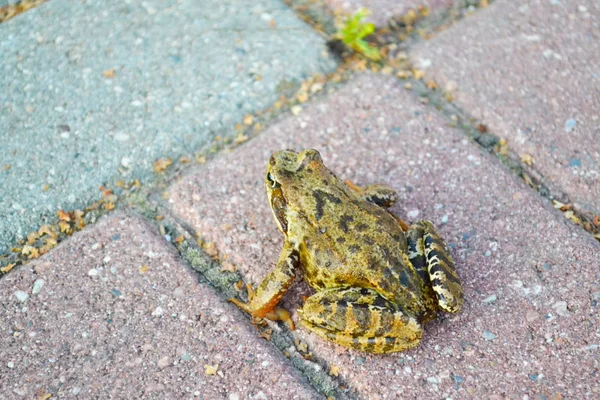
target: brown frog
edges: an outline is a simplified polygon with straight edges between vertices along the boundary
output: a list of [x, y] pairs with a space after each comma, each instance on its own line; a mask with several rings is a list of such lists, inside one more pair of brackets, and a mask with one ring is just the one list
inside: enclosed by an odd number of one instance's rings
[[249, 285], [249, 303], [243, 303], [235, 298], [230, 300], [255, 317], [286, 321], [293, 330], [290, 314], [277, 305], [292, 283], [298, 271], [302, 269], [306, 282], [317, 292], [306, 300], [299, 312], [303, 326], [326, 339], [347, 347], [373, 353], [398, 352], [418, 345], [423, 335], [423, 325], [435, 318], [438, 310], [454, 313], [459, 311], [463, 302], [463, 289], [448, 249], [429, 221], [418, 221], [409, 227], [387, 210], [397, 201], [396, 191], [384, 185], [370, 185], [362, 188], [343, 181], [326, 168], [317, 150], [292, 151], [283, 149], [270, 158], [265, 176], [267, 193], [276, 223], [285, 236], [285, 242], [276, 266], [264, 279], [255, 292]]

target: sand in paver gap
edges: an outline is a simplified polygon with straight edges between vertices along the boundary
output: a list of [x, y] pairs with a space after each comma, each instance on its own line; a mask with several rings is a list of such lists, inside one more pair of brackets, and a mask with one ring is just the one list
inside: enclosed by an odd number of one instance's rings
[[[361, 184], [383, 182], [397, 189], [401, 198], [392, 211], [406, 219], [431, 218], [450, 246], [464, 284], [466, 300], [464, 310], [457, 317], [442, 316], [426, 327], [423, 343], [413, 351], [387, 356], [375, 356], [347, 350], [299, 330], [295, 334], [309, 343], [310, 351], [331, 362], [345, 381], [366, 398], [400, 397], [404, 398], [518, 396], [534, 394], [580, 398], [600, 390], [594, 371], [597, 367], [599, 279], [597, 272], [600, 246], [582, 230], [565, 221], [559, 213], [495, 160], [465, 139], [464, 134], [447, 126], [449, 122], [405, 91], [397, 80], [373, 75], [359, 76], [338, 92], [310, 106], [298, 116], [286, 118], [240, 148], [183, 177], [169, 189], [171, 210], [201, 233], [205, 241], [214, 242], [222, 257], [237, 265], [248, 280], [256, 284], [274, 266], [284, 239], [272, 219], [264, 190], [264, 169], [271, 152], [281, 149], [319, 148], [326, 164], [342, 178]], [[294, 312], [302, 303], [301, 296], [311, 293], [304, 284], [295, 285], [282, 304]]]
[[584, 212], [600, 215], [600, 95], [600, 77], [597, 66], [600, 62], [600, 3], [594, 0], [571, 2], [557, 2], [541, 0], [518, 2], [500, 0], [430, 40], [422, 43], [413, 50], [411, 57], [417, 67], [425, 70], [429, 79], [434, 78], [443, 90], [449, 90], [454, 98], [454, 103], [487, 126], [490, 132], [508, 140], [509, 147], [526, 160], [533, 160], [533, 169], [542, 175], [543, 181], [559, 199], [568, 197]]
[[173, 247], [158, 233], [158, 229], [139, 218], [119, 212], [105, 217], [95, 226], [77, 234], [37, 261], [21, 267], [0, 280], [0, 376], [0, 397], [8, 399], [39, 398], [51, 393], [52, 397], [108, 398], [217, 398], [244, 399], [248, 398], [313, 399], [319, 397], [279, 351], [262, 339], [235, 307], [225, 302], [209, 287], [198, 283], [198, 276], [183, 263]]

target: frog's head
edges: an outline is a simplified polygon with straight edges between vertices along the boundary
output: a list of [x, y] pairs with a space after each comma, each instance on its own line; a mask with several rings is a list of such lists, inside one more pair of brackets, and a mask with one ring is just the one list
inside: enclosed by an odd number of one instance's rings
[[273, 154], [268, 163], [265, 176], [265, 182], [267, 194], [271, 207], [279, 228], [284, 234], [287, 233], [288, 226], [286, 214], [289, 208], [298, 209], [302, 208], [300, 203], [307, 188], [314, 180], [315, 175], [320, 175], [329, 171], [324, 167], [322, 159], [318, 151], [312, 149], [308, 149], [297, 153], [291, 150], [282, 150]]

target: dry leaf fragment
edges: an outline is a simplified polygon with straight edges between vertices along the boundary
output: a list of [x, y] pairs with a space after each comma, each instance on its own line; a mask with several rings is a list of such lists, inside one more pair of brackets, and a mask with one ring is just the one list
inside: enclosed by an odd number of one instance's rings
[[12, 264], [8, 264], [5, 266], [0, 268], [0, 272], [2, 272], [4, 274], [8, 273], [11, 270], [16, 266], [16, 263], [10, 263]]
[[157, 215], [155, 218], [156, 221], [162, 221], [164, 218], [164, 216], [162, 215]]
[[232, 273], [237, 271], [237, 267], [231, 263], [227, 262], [225, 262], [222, 266], [220, 270], [220, 271], [225, 272], [232, 272]]
[[271, 329], [266, 329], [258, 336], [265, 339], [269, 341], [270, 341], [272, 336], [273, 330]]
[[243, 118], [243, 124], [247, 126], [251, 126], [253, 122], [253, 117], [250, 113]]
[[122, 180], [120, 180], [116, 182], [115, 185], [120, 188], [123, 188], [125, 186], [125, 182]]
[[170, 158], [163, 158], [165, 159], [160, 159], [154, 162], [153, 165], [153, 169], [155, 173], [159, 173], [164, 171], [165, 170], [171, 165], [172, 165], [172, 159]]
[[31, 245], [34, 244], [41, 235], [36, 231], [32, 232], [27, 236], [27, 244]]
[[114, 78], [116, 74], [115, 73], [115, 68], [110, 68], [112, 69], [109, 69], [102, 71], [102, 74], [107, 78]]
[[294, 339], [297, 350], [302, 353], [306, 353], [308, 351], [308, 347], [307, 343], [297, 338]]
[[532, 166], [534, 162], [534, 160], [532, 156], [528, 153], [523, 153], [520, 158], [522, 162], [529, 166]]
[[204, 250], [208, 255], [212, 257], [216, 257], [218, 255], [218, 251], [214, 242], [210, 242], [205, 244], [204, 245]]
[[44, 225], [39, 228], [38, 233], [41, 236], [45, 234], [50, 236], [52, 237], [56, 237], [55, 229], [52, 226], [48, 225]]
[[46, 184], [42, 187], [42, 191], [45, 192], [49, 190], [50, 188], [51, 187], [47, 184]]
[[111, 202], [106, 202], [108, 203], [104, 203], [104, 207], [106, 211], [110, 211], [114, 209], [115, 208], [115, 204]]
[[244, 282], [241, 280], [240, 280], [234, 284], [235, 289], [238, 291], [242, 290], [242, 289], [244, 286]]
[[105, 187], [101, 185], [99, 188], [100, 191], [102, 191], [102, 196], [103, 198], [113, 194], [113, 191], [111, 189], [105, 188]]
[[186, 164], [190, 162], [191, 161], [189, 157], [185, 156], [181, 156], [183, 157], [180, 157], [179, 162], [183, 164]]
[[185, 236], [181, 235], [176, 238], [175, 238], [174, 242], [178, 244], [183, 242], [185, 238], [183, 237]]
[[339, 375], [339, 367], [337, 365], [331, 364], [330, 363], [330, 368], [329, 375], [338, 377], [337, 376]]
[[2, 167], [3, 170], [8, 171], [11, 167], [11, 165], [9, 164], [5, 165]]
[[417, 69], [413, 69], [412, 71], [414, 78], [418, 80], [422, 79], [425, 75], [425, 71]]
[[236, 144], [240, 144], [245, 142], [250, 138], [246, 135], [244, 135], [240, 133], [234, 138], [233, 143]]
[[138, 268], [138, 269], [139, 274], [143, 274], [146, 273], [150, 269], [148, 265], [143, 265]]
[[594, 226], [599, 227], [600, 227], [600, 215], [595, 215], [592, 222], [593, 222]]
[[426, 83], [427, 88], [432, 89], [430, 90], [437, 89], [439, 87], [437, 83], [433, 80], [428, 80]]
[[69, 234], [72, 232], [71, 227], [66, 221], [59, 221], [58, 226], [59, 224], [60, 231], [68, 235]]
[[303, 91], [304, 92], [301, 92], [296, 95], [296, 99], [301, 103], [303, 103], [307, 101], [309, 97], [307, 92]]
[[32, 259], [37, 258], [40, 256], [38, 249], [34, 247], [29, 245], [26, 245], [22, 248], [21, 253], [21, 254], [29, 256], [28, 257], [28, 259]]
[[199, 164], [203, 164], [206, 163], [206, 157], [203, 155], [197, 155], [195, 158], [197, 163]]
[[216, 365], [212, 365], [206, 364], [204, 365], [205, 371], [205, 375], [213, 375], [217, 374], [218, 368], [218, 364]]
[[64, 221], [67, 222], [71, 221], [71, 217], [70, 217], [69, 213], [62, 210], [58, 210], [57, 215], [60, 221]]

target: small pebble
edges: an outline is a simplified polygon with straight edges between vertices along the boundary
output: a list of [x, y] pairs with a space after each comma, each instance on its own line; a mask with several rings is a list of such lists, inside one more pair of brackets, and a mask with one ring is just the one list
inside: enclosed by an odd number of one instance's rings
[[40, 279], [42, 278], [38, 279], [37, 279], [34, 283], [32, 291], [32, 294], [36, 295], [40, 293], [41, 290], [45, 283], [44, 279]]
[[427, 380], [427, 382], [435, 384], [438, 384], [439, 382], [439, 380], [435, 377], [428, 377]]
[[447, 214], [445, 215], [443, 215], [441, 219], [441, 223], [444, 224], [448, 223], [449, 217]]
[[114, 288], [110, 290], [111, 294], [112, 294], [117, 297], [121, 296], [121, 292], [117, 289]]
[[493, 340], [498, 336], [496, 335], [490, 331], [486, 330], [484, 330], [483, 333], [484, 338], [489, 341]]
[[417, 209], [413, 209], [415, 210], [412, 210], [407, 213], [407, 217], [413, 219], [419, 216], [419, 210]]
[[565, 125], [565, 132], [568, 133], [572, 132], [575, 128], [577, 124], [576, 120], [574, 118], [570, 118], [566, 120]]
[[492, 303], [496, 301], [497, 299], [497, 297], [494, 293], [483, 300], [482, 301], [482, 302], [487, 303]]
[[158, 307], [152, 312], [152, 316], [162, 316], [163, 314], [163, 309], [160, 307]]
[[89, 270], [88, 273], [89, 276], [97, 276], [99, 274], [98, 270], [97, 270], [93, 268]]
[[553, 304], [552, 308], [556, 311], [557, 314], [561, 316], [566, 317], [570, 315], [570, 313], [567, 307], [567, 302], [565, 301], [559, 301], [554, 304]]
[[487, 257], [490, 257], [492, 254], [493, 253], [489, 250], [488, 250], [483, 254]]
[[16, 297], [19, 302], [23, 302], [27, 300], [29, 298], [29, 294], [27, 292], [18, 290], [14, 292], [14, 296]]
[[11, 369], [14, 368], [14, 362], [10, 361], [12, 362], [8, 362], [7, 365], [7, 367]]

